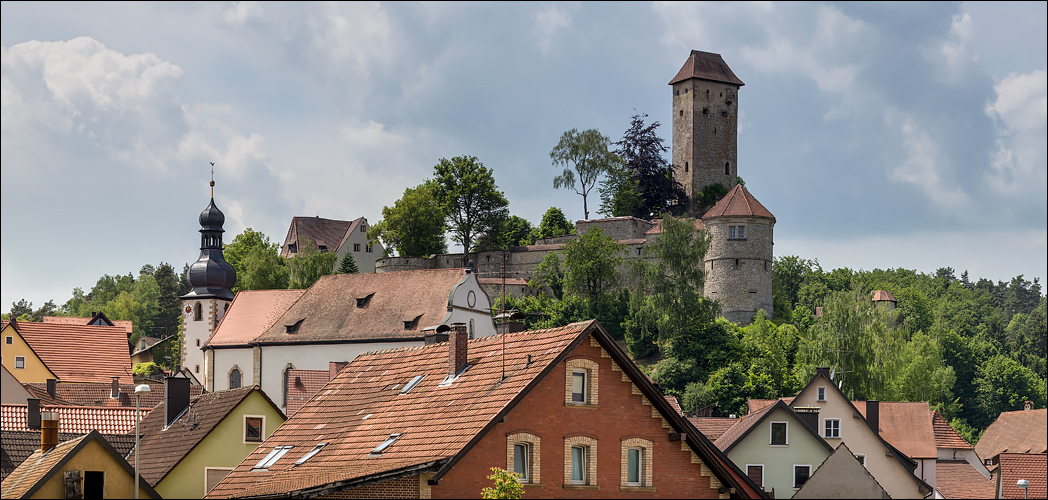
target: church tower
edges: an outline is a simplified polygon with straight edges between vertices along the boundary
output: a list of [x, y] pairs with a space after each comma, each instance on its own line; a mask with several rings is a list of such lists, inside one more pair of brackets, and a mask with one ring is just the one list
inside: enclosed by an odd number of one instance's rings
[[673, 115], [672, 161], [676, 178], [682, 185], [690, 201], [686, 211], [693, 217], [701, 217], [700, 208], [694, 200], [709, 185], [720, 183], [728, 191], [735, 186], [738, 174], [737, 163], [738, 91], [745, 84], [738, 79], [719, 54], [693, 50], [685, 64], [669, 83], [672, 87]]
[[209, 205], [199, 216], [201, 240], [199, 259], [191, 265], [187, 273], [187, 278], [193, 289], [182, 297], [182, 341], [181, 356], [182, 366], [190, 370], [200, 380], [205, 379], [206, 369], [202, 347], [207, 340], [228, 308], [234, 297], [231, 288], [236, 284], [236, 273], [232, 266], [224, 260], [222, 248], [222, 239], [224, 215], [215, 204], [213, 196], [214, 180], [210, 184], [212, 188], [212, 197]]

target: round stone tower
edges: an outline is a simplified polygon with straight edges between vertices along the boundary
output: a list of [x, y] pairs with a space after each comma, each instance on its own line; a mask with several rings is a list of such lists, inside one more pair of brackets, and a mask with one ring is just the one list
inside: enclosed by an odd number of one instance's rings
[[769, 317], [774, 317], [772, 289], [773, 230], [776, 218], [741, 185], [737, 185], [701, 218], [711, 239], [710, 246], [703, 262], [707, 273], [704, 291], [705, 296], [720, 303], [722, 316], [740, 324], [749, 324], [757, 310], [763, 309]]

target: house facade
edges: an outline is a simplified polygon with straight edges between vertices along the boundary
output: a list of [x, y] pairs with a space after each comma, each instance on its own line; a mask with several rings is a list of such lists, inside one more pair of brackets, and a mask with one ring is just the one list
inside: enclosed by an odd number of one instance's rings
[[349, 221], [326, 219], [318, 217], [293, 217], [286, 237], [280, 251], [281, 257], [292, 258], [303, 250], [302, 245], [308, 244], [322, 252], [335, 252], [337, 267], [346, 255], [351, 255], [361, 273], [375, 273], [375, 262], [383, 256], [384, 251], [380, 241], [369, 242], [366, 232], [370, 228], [366, 218], [362, 217]]
[[458, 498], [479, 496], [493, 465], [521, 473], [527, 498], [579, 497], [584, 498], [681, 497], [698, 498], [763, 497], [762, 493], [725, 457], [681, 417], [595, 320], [554, 329], [507, 334], [469, 340], [464, 323], [450, 327], [448, 342], [360, 354], [211, 492], [208, 498], [282, 496], [307, 497], [334, 495], [361, 498], [377, 497]]
[[131, 364], [125, 330], [122, 326], [105, 326], [13, 321], [3, 323], [3, 364], [20, 383], [44, 383], [49, 379], [58, 379], [66, 383], [110, 383], [113, 377], [131, 378]]

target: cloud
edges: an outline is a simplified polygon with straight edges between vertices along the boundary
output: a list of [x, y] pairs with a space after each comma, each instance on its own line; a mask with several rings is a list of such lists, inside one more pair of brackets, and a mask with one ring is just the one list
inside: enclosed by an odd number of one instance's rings
[[920, 187], [934, 203], [943, 209], [955, 213], [964, 213], [968, 197], [958, 186], [953, 185], [944, 173], [949, 168], [944, 163], [949, 160], [942, 155], [941, 148], [928, 132], [915, 126], [911, 119], [907, 119], [901, 129], [906, 156], [906, 160], [891, 171], [891, 179], [898, 182], [910, 183]]
[[540, 51], [544, 54], [548, 54], [552, 46], [555, 37], [558, 33], [571, 27], [572, 22], [572, 18], [571, 14], [556, 4], [550, 4], [535, 14], [535, 21], [533, 26], [531, 35], [535, 40]]
[[994, 122], [998, 135], [996, 142], [997, 148], [987, 175], [991, 186], [1000, 194], [1012, 196], [1019, 195], [1040, 196], [1042, 204], [1046, 181], [1046, 145], [1045, 138], [1048, 131], [1048, 73], [1044, 69], [1021, 74], [1012, 73], [995, 85], [996, 100], [986, 105], [985, 112]]

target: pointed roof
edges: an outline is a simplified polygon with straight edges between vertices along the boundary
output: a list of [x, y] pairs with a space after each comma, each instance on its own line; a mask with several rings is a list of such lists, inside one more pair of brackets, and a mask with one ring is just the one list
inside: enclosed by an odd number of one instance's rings
[[810, 498], [891, 498], [876, 479], [856, 458], [850, 449], [842, 442], [817, 468], [809, 478], [791, 498]]
[[827, 452], [832, 452], [833, 448], [824, 440], [796, 414], [786, 401], [779, 399], [775, 403], [766, 406], [757, 411], [743, 416], [731, 427], [726, 430], [714, 443], [718, 448], [727, 453], [777, 409], [783, 409], [797, 425], [808, 432], [819, 443], [823, 445]]
[[959, 449], [973, 449], [975, 448], [960, 436], [937, 410], [932, 410], [932, 422], [936, 448]]
[[318, 247], [323, 246], [328, 251], [337, 251], [349, 235], [358, 228], [359, 224], [364, 221], [363, 217], [348, 221], [321, 218], [319, 217], [297, 216], [292, 219], [285, 241], [280, 250], [280, 255], [284, 257], [291, 257], [295, 252], [290, 252], [289, 245], [298, 242], [301, 237], [308, 237], [314, 246]]
[[733, 188], [718, 202], [708, 211], [701, 217], [704, 221], [712, 218], [726, 216], [745, 216], [770, 218], [774, 221], [775, 217], [742, 185], [740, 184]]
[[[931, 412], [927, 402], [905, 402], [883, 401], [879, 403], [879, 433], [882, 438], [912, 459], [934, 459], [938, 456], [934, 429]], [[856, 401], [852, 403], [864, 418], [868, 415], [866, 401]]]
[[[2, 491], [3, 498], [31, 498], [54, 476], [71, 460], [92, 441], [97, 441], [128, 474], [134, 476], [134, 469], [107, 440], [98, 431], [92, 431], [81, 438], [63, 442], [46, 452], [37, 451], [13, 471], [3, 480]], [[140, 486], [151, 498], [161, 498], [150, 485], [143, 482]]]
[[669, 85], [694, 78], [743, 86], [743, 82], [739, 80], [719, 54], [695, 50], [692, 51], [688, 59], [674, 78], [670, 81]]
[[10, 324], [52, 373], [62, 382], [93, 382], [110, 383], [113, 376], [131, 379], [131, 362], [128, 348], [126, 330], [121, 326], [80, 325], [57, 323], [29, 322], [11, 322]]
[[[467, 342], [471, 366], [451, 383], [443, 384], [448, 368], [448, 343], [441, 343], [360, 354], [211, 491], [207, 497], [259, 497], [285, 494], [290, 491], [307, 497], [374, 483], [390, 477], [436, 472], [430, 481], [438, 481], [511, 411], [554, 370], [586, 338], [598, 342], [672, 428], [673, 432], [688, 434], [682, 438], [726, 487], [736, 488], [745, 496], [761, 496], [740, 471], [679, 415], [595, 320], [550, 329], [481, 337]], [[275, 446], [293, 446], [289, 453], [273, 462], [266, 470], [252, 470]], [[394, 432], [401, 436], [380, 454], [368, 454]], [[324, 449], [299, 465], [293, 465], [320, 443], [328, 443]], [[407, 393], [396, 390], [420, 375], [425, 377]]]

